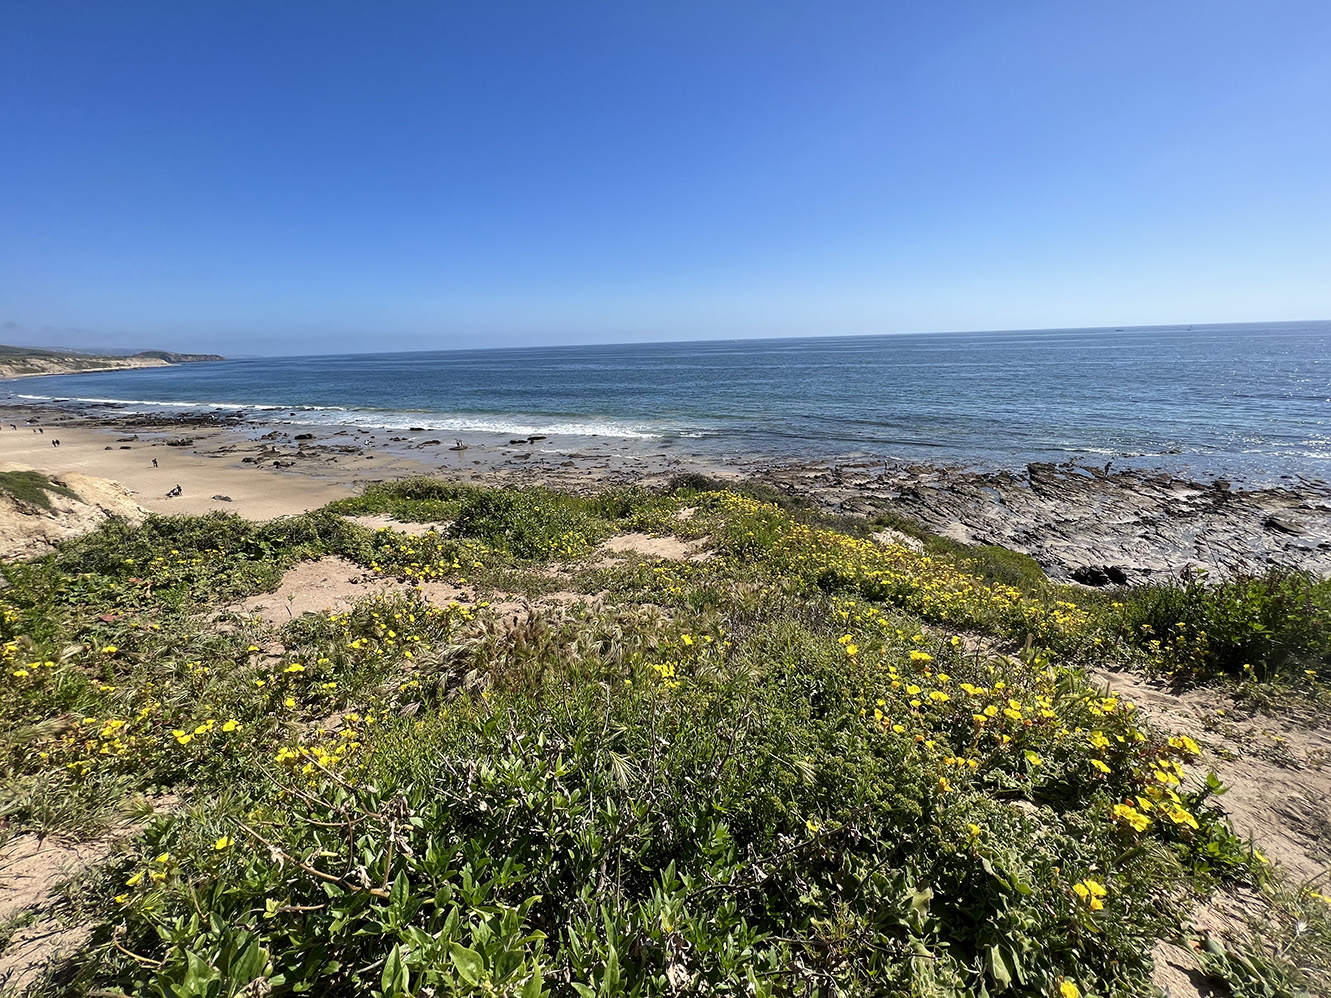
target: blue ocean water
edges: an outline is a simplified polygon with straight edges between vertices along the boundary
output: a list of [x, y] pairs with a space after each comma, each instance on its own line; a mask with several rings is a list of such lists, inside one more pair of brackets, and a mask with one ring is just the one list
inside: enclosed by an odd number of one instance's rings
[[26, 379], [6, 385], [12, 401], [63, 399], [115, 403], [129, 409], [247, 408], [271, 421], [402, 429], [419, 425], [441, 434], [496, 439], [541, 433], [575, 447], [579, 437], [719, 461], [853, 460], [915, 461], [989, 468], [1022, 466], [1031, 461], [1084, 461], [1267, 482], [1294, 475], [1331, 479], [1331, 321], [1273, 324], [808, 338], [244, 359], [152, 369]]

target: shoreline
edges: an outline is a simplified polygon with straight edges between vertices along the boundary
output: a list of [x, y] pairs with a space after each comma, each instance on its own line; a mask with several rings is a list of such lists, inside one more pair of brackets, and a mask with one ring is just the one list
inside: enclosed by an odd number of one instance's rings
[[[168, 415], [131, 413], [85, 405], [74, 411], [56, 404], [0, 405], [0, 469], [29, 468], [55, 475], [74, 473], [118, 482], [142, 508], [157, 514], [232, 512], [252, 520], [314, 510], [376, 481], [424, 475], [489, 486], [541, 486], [581, 493], [628, 485], [663, 486], [679, 475], [700, 474], [723, 481], [753, 480], [833, 514], [869, 517], [903, 516], [946, 538], [968, 545], [1000, 545], [1033, 557], [1051, 577], [1096, 586], [1177, 576], [1190, 566], [1214, 572], [1260, 571], [1275, 564], [1331, 575], [1331, 484], [1301, 477], [1284, 485], [1244, 489], [1221, 479], [1200, 483], [1158, 471], [1100, 469], [1075, 463], [990, 471], [921, 463], [756, 460], [722, 463], [617, 438], [541, 436], [458, 446], [420, 426], [409, 431], [265, 421], [250, 411]], [[183, 495], [166, 496], [178, 484]]]

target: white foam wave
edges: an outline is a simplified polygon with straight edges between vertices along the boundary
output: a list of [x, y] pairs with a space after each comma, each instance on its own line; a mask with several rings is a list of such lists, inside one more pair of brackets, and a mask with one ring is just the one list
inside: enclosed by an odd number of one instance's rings
[[280, 421], [343, 425], [399, 431], [422, 426], [427, 432], [450, 433], [486, 433], [509, 437], [552, 436], [599, 436], [629, 439], [655, 439], [672, 435], [667, 428], [645, 424], [606, 419], [570, 420], [550, 420], [531, 415], [493, 416], [448, 415], [420, 412], [407, 414], [399, 413], [345, 411], [339, 415], [312, 413]]
[[164, 401], [127, 398], [60, 396], [16, 393], [16, 397], [32, 401], [66, 401], [89, 405], [118, 405], [150, 411], [240, 411], [262, 413], [284, 413], [283, 417], [266, 416], [264, 421], [278, 423], [306, 423], [318, 425], [343, 425], [386, 430], [408, 430], [414, 426], [424, 426], [434, 433], [489, 433], [514, 437], [545, 436], [600, 436], [627, 439], [656, 439], [669, 436], [704, 437], [706, 432], [693, 429], [682, 431], [647, 423], [609, 418], [573, 419], [551, 419], [532, 414], [478, 416], [405, 410], [386, 411], [340, 406], [300, 405], [279, 405], [221, 401], [187, 400]]

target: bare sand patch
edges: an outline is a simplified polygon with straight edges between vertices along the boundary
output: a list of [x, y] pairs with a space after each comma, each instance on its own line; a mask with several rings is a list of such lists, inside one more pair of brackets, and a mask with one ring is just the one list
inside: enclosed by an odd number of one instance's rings
[[[513, 618], [514, 623], [526, 620], [534, 610], [567, 607], [578, 603], [599, 604], [605, 593], [589, 595], [562, 590], [529, 597], [522, 594], [456, 586], [444, 580], [411, 584], [396, 579], [378, 576], [342, 556], [327, 556], [319, 559], [302, 562], [287, 571], [276, 591], [248, 597], [232, 608], [234, 612], [280, 626], [306, 613], [340, 613], [350, 611], [358, 600], [377, 595], [386, 596], [414, 592], [435, 606], [447, 606], [454, 603], [481, 607], [498, 619]], [[285, 651], [279, 643], [264, 651], [271, 658], [279, 658]]]
[[39, 837], [33, 833], [16, 836], [0, 850], [0, 923], [7, 922], [24, 911], [38, 907], [48, 900], [52, 890], [82, 872], [104, 861], [110, 855], [110, 847], [107, 841], [78, 842], [52, 837]]
[[[1227, 813], [1236, 832], [1247, 837], [1295, 883], [1322, 880], [1331, 875], [1331, 730], [1324, 725], [1301, 726], [1293, 719], [1250, 714], [1228, 697], [1207, 688], [1176, 693], [1136, 673], [1097, 671], [1091, 675], [1141, 708], [1159, 728], [1193, 737], [1203, 749], [1198, 771], [1211, 768], [1230, 790], [1216, 801]], [[1193, 932], [1233, 941], [1249, 939], [1248, 921], [1265, 919], [1268, 908], [1265, 899], [1249, 890], [1222, 892], [1195, 907], [1190, 920]], [[1155, 986], [1175, 998], [1197, 998], [1224, 993], [1213, 989], [1191, 949], [1161, 941], [1153, 948]]]
[[377, 530], [386, 528], [412, 536], [422, 536], [432, 531], [441, 532], [450, 524], [439, 523], [401, 522], [386, 514], [376, 514], [374, 515], [362, 515], [344, 516], [347, 520], [372, 530]]
[[[40, 911], [52, 904], [54, 891], [61, 885], [88, 870], [105, 862], [112, 850], [109, 841], [82, 843], [28, 834], [17, 836], [0, 851], [0, 925], [30, 911]], [[42, 913], [30, 924], [16, 929], [0, 957], [0, 988], [18, 995], [56, 962], [75, 953], [91, 936], [92, 924], [66, 922], [49, 913]]]
[[633, 553], [670, 560], [696, 560], [705, 541], [701, 540], [685, 541], [670, 535], [655, 536], [639, 532], [633, 532], [612, 537], [603, 543], [599, 550], [604, 553], [617, 554]]
[[340, 613], [349, 611], [357, 600], [374, 595], [388, 596], [418, 590], [428, 601], [441, 605], [468, 600], [469, 592], [445, 582], [429, 582], [416, 586], [394, 579], [374, 575], [361, 566], [341, 556], [330, 556], [302, 562], [285, 572], [280, 586], [273, 592], [251, 596], [239, 604], [238, 612], [279, 625], [307, 613]]
[[[123, 430], [43, 422], [43, 434], [33, 434], [28, 427], [0, 432], [0, 459], [40, 470], [63, 480], [74, 473], [115, 481], [142, 507], [156, 514], [201, 514], [221, 510], [257, 520], [302, 513], [353, 494], [367, 472], [379, 477], [396, 477], [421, 471], [420, 463], [375, 450], [337, 465], [309, 459], [300, 467], [287, 470], [243, 462], [258, 447], [234, 430], [213, 428], [165, 429], [159, 433], [139, 429], [126, 438]], [[167, 441], [183, 435], [194, 441], [190, 446], [166, 446]], [[179, 484], [182, 495], [166, 496]]]
[[1134, 673], [1097, 671], [1092, 675], [1144, 710], [1160, 728], [1191, 736], [1204, 748], [1198, 770], [1210, 767], [1230, 790], [1216, 802], [1228, 813], [1237, 833], [1252, 837], [1260, 850], [1297, 881], [1331, 876], [1331, 730], [1323, 724], [1302, 727], [1294, 718], [1253, 715], [1227, 697], [1207, 689], [1175, 693]]

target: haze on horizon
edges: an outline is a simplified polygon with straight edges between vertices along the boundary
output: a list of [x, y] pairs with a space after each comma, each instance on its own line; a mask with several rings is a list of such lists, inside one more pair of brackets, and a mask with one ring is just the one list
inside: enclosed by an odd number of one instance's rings
[[45, 3], [2, 0], [7, 57], [0, 65], [0, 343], [275, 355], [684, 339], [1314, 319], [1331, 316], [1331, 60], [1331, 6], [1323, 0], [1070, 4], [1044, 0], [956, 0], [940, 4], [866, 2], [460, 3]]

